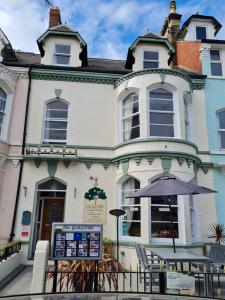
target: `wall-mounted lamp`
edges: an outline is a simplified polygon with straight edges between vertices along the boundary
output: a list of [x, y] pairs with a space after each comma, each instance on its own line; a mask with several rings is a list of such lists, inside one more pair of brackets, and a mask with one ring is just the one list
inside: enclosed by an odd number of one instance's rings
[[76, 197], [76, 188], [74, 188], [74, 200]]
[[27, 188], [28, 190], [27, 186], [23, 186], [24, 191], [24, 195], [26, 198], [27, 192]]

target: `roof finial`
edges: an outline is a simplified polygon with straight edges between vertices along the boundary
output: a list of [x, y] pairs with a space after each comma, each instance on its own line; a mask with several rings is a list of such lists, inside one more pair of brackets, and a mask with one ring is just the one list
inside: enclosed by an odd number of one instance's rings
[[170, 1], [170, 11], [171, 15], [172, 13], [176, 13], [176, 1]]

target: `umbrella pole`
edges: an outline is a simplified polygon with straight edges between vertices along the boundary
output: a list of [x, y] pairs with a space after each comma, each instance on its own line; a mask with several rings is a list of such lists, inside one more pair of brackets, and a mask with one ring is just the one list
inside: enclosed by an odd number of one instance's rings
[[170, 219], [171, 229], [171, 233], [173, 245], [173, 249], [174, 253], [176, 253], [175, 238], [174, 239], [173, 226], [173, 218], [171, 204], [171, 199], [170, 197], [168, 198], [170, 213]]

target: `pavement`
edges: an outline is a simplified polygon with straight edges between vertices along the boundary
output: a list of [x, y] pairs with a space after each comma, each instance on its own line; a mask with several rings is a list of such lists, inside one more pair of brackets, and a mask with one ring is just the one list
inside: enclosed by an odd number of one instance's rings
[[23, 271], [18, 274], [9, 284], [2, 289], [0, 291], [0, 296], [17, 295], [26, 294], [30, 294], [32, 277], [33, 267], [31, 266], [26, 266], [23, 270]]

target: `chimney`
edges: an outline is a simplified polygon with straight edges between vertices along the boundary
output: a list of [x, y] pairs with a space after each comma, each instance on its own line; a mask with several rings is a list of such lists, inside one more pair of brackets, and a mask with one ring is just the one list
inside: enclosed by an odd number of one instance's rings
[[49, 14], [49, 28], [62, 24], [61, 23], [60, 9], [58, 7], [54, 7], [50, 9]]
[[171, 13], [176, 13], [176, 1], [171, 1], [170, 4], [170, 13], [173, 14]]

